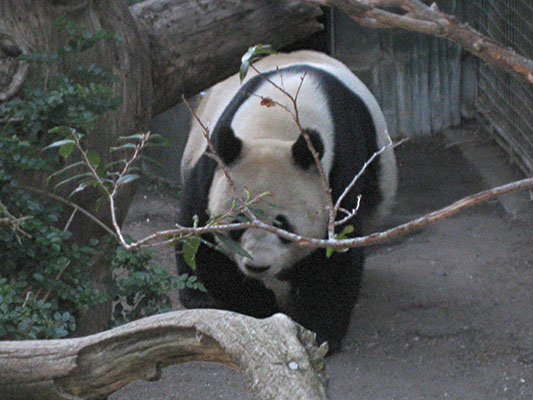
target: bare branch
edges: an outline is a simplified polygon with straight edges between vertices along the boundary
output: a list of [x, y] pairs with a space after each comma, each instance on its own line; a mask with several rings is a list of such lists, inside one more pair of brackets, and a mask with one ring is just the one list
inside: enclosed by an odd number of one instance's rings
[[362, 195], [358, 195], [357, 198], [357, 203], [355, 207], [350, 211], [347, 210], [341, 207], [338, 208], [338, 211], [342, 212], [347, 215], [346, 216], [340, 220], [335, 221], [335, 226], [339, 226], [344, 224], [346, 223], [354, 217], [357, 213], [360, 207]]
[[31, 239], [31, 235], [24, 231], [21, 227], [21, 225], [24, 221], [32, 218], [32, 216], [27, 216], [17, 217], [11, 214], [8, 210], [6, 206], [0, 201], [0, 209], [5, 217], [0, 218], [0, 225], [6, 225], [10, 226], [16, 237], [18, 242], [21, 243], [20, 237], [17, 235], [20, 234]]
[[115, 232], [101, 221], [95, 216], [91, 213], [80, 206], [62, 197], [35, 187], [25, 186], [19, 186], [19, 188], [25, 190], [30, 191], [49, 198], [66, 205], [80, 212], [86, 216], [111, 235], [116, 236]]
[[308, 133], [305, 130], [300, 123], [299, 112], [297, 104], [297, 99], [307, 74], [305, 73], [301, 76], [301, 81], [294, 96], [289, 93], [282, 87], [278, 85], [265, 75], [258, 70], [252, 63], [250, 66], [259, 76], [278, 90], [290, 101], [293, 109], [292, 111], [284, 107], [292, 117], [300, 133], [304, 138], [308, 148], [311, 153], [320, 176], [322, 186], [326, 194], [328, 217], [328, 238], [333, 239], [335, 235], [335, 228], [336, 210], [333, 203], [331, 187], [330, 187], [327, 176], [324, 170], [318, 153], [314, 147]]
[[194, 361], [218, 362], [239, 370], [252, 400], [297, 399], [310, 399], [323, 400], [327, 398], [324, 385], [327, 379], [324, 364], [325, 346], [316, 347], [314, 335], [284, 315], [278, 314], [266, 319], [257, 319], [226, 311], [216, 310], [193, 310], [172, 312], [141, 319], [101, 333], [80, 338], [55, 340], [15, 341], [0, 342], [0, 384], [3, 400], [22, 399], [91, 399], [105, 397], [130, 382], [138, 379], [159, 380], [162, 368], [173, 364]]
[[[533, 178], [515, 182], [488, 190], [462, 199], [449, 206], [394, 228], [366, 236], [347, 239], [336, 239], [334, 230], [336, 226], [347, 222], [354, 216], [358, 209], [358, 205], [351, 211], [341, 209], [345, 216], [339, 221], [335, 221], [341, 208], [341, 202], [367, 168], [373, 162], [384, 152], [403, 143], [405, 139], [395, 144], [390, 143], [377, 151], [368, 159], [334, 205], [330, 195], [331, 191], [318, 154], [308, 139], [308, 147], [315, 157], [315, 161], [323, 179], [326, 179], [325, 188], [328, 192], [331, 203], [330, 208], [330, 218], [328, 224], [328, 239], [322, 239], [303, 237], [282, 229], [258, 219], [248, 207], [248, 203], [239, 194], [227, 168], [216, 152], [211, 142], [208, 129], [184, 99], [187, 107], [201, 127], [211, 155], [217, 162], [224, 173], [236, 197], [240, 203], [239, 209], [249, 218], [248, 222], [225, 224], [219, 224], [220, 218], [202, 227], [187, 227], [179, 226], [175, 229], [157, 232], [142, 239], [128, 245], [128, 249], [159, 245], [168, 245], [189, 235], [200, 235], [211, 232], [222, 232], [252, 228], [262, 229], [304, 246], [341, 249], [351, 247], [360, 247], [385, 242], [423, 227], [431, 223], [441, 220], [498, 195], [533, 188]], [[305, 134], [298, 117], [298, 108], [296, 102], [296, 98], [259, 71], [252, 63], [250, 67], [289, 99], [294, 108], [294, 112], [283, 106], [292, 116], [301, 133]], [[172, 239], [160, 241], [168, 236]], [[228, 215], [236, 211], [229, 210]]]
[[[352, 247], [360, 247], [378, 244], [393, 240], [398, 237], [422, 228], [430, 224], [450, 217], [464, 210], [503, 194], [533, 189], [533, 177], [497, 187], [466, 197], [446, 207], [388, 230], [350, 239], [320, 239], [303, 237], [258, 220], [242, 223], [193, 228], [186, 227], [158, 232], [131, 244], [129, 248], [136, 248], [148, 246], [150, 242], [163, 238], [192, 233], [196, 235], [217, 231], [227, 231], [251, 228], [262, 229], [273, 233], [283, 238], [297, 243], [303, 246], [340, 249]], [[159, 244], [169, 244], [179, 239], [175, 238]]]
[[[377, 151], [373, 153], [371, 157], [367, 160], [361, 168], [359, 172], [355, 175], [351, 182], [345, 189], [342, 194], [338, 198], [334, 208], [336, 216], [341, 206], [342, 202], [346, 196], [352, 189], [363, 174], [371, 164], [379, 156], [386, 151], [394, 148], [406, 142], [409, 138], [405, 138], [395, 143], [390, 142], [381, 148]], [[345, 218], [341, 221], [337, 221], [336, 225], [340, 225], [346, 222], [355, 215], [355, 211], [359, 208], [359, 199], [356, 209], [352, 212], [350, 218]]]
[[227, 167], [216, 151], [210, 139], [210, 132], [208, 127], [203, 123], [195, 112], [190, 105], [185, 96], [182, 96], [182, 100], [193, 117], [201, 127], [202, 133], [207, 143], [210, 152], [210, 156], [215, 160], [223, 172], [237, 200], [244, 204], [245, 202], [241, 195], [239, 194], [237, 190], [234, 182], [230, 175]]
[[[143, 136], [139, 143], [136, 144], [131, 158], [125, 161], [123, 169], [118, 175], [117, 179], [115, 180], [111, 191], [109, 192], [90, 164], [89, 160], [87, 159], [86, 163], [91, 170], [93, 176], [100, 184], [100, 185], [108, 195], [108, 199], [110, 203], [110, 207], [112, 223], [119, 241], [124, 248], [129, 249], [128, 244], [123, 235], [117, 219], [115, 207], [115, 197], [121, 184], [120, 185], [121, 180], [129, 171], [134, 162], [137, 160], [150, 138], [150, 131], [149, 131], [143, 135]], [[79, 149], [86, 158], [88, 158], [80, 146]]]
[[[533, 83], [533, 60], [519, 54], [513, 50], [485, 36], [466, 23], [459, 21], [455, 16], [442, 13], [434, 2], [430, 7], [419, 0], [301, 0], [301, 2], [338, 7], [347, 13], [358, 23], [375, 28], [400, 28], [446, 38], [459, 44], [467, 51], [523, 80]], [[396, 7], [408, 12], [405, 14], [399, 14], [382, 7]]]
[[359, 247], [377, 244], [392, 240], [398, 237], [422, 228], [430, 224], [450, 217], [464, 210], [486, 201], [497, 196], [519, 191], [529, 190], [533, 190], [533, 178], [527, 178], [477, 193], [459, 200], [448, 206], [401, 225], [382, 232], [378, 232], [367, 236], [350, 239], [332, 241], [328, 240], [310, 240], [310, 245], [318, 247], [329, 247], [342, 249], [348, 247]]

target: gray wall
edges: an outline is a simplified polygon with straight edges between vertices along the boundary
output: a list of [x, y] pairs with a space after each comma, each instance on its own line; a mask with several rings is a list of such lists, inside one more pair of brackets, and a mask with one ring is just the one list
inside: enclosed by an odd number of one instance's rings
[[369, 86], [381, 105], [387, 119], [391, 136], [396, 137], [407, 137], [438, 132], [450, 126], [459, 124], [462, 116], [472, 117], [477, 77], [474, 58], [463, 53], [459, 46], [447, 40], [436, 38], [421, 34], [394, 29], [373, 29], [360, 26], [343, 13], [336, 11], [333, 16], [333, 55], [344, 62]]

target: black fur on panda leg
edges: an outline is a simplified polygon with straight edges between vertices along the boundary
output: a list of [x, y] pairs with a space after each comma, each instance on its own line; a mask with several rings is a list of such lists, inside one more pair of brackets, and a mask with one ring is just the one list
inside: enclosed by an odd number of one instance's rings
[[[217, 308], [236, 312], [259, 318], [269, 317], [279, 311], [274, 295], [260, 281], [246, 277], [238, 268], [235, 263], [222, 253], [202, 243], [196, 254], [196, 268], [194, 272], [185, 262], [181, 254], [177, 254], [178, 271], [180, 274], [185, 272], [196, 275], [206, 288], [208, 293], [188, 289], [180, 290], [180, 300], [186, 308]], [[211, 235], [205, 235], [204, 239], [214, 242]], [[183, 300], [187, 301], [186, 305]]]
[[[182, 305], [187, 309], [200, 308], [220, 308], [217, 303], [210, 294], [197, 289], [185, 288], [179, 290], [179, 299]], [[179, 275], [186, 274], [189, 276], [198, 276], [195, 272], [185, 261], [182, 255], [182, 249], [183, 243], [181, 242], [176, 245], [176, 253], [177, 269]]]
[[318, 343], [328, 341], [330, 355], [340, 350], [341, 344], [348, 330], [352, 312], [358, 296], [363, 271], [364, 257], [364, 250], [360, 248], [354, 248], [342, 253], [337, 252], [327, 259], [325, 249], [318, 249], [289, 272], [287, 277], [292, 283], [291, 293], [292, 305], [289, 315], [297, 322], [316, 333]]

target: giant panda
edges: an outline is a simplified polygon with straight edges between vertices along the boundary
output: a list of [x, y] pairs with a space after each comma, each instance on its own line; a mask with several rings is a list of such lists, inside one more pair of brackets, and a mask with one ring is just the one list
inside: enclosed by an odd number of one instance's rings
[[[301, 236], [326, 238], [328, 216], [326, 196], [314, 159], [291, 113], [291, 101], [274, 83], [297, 98], [298, 118], [318, 153], [335, 201], [370, 157], [379, 149], [390, 143], [384, 116], [375, 98], [364, 84], [342, 63], [324, 54], [312, 51], [299, 51], [291, 53], [270, 55], [254, 64], [260, 74], [250, 70], [243, 83], [237, 74], [214, 86], [196, 109], [196, 116], [209, 130], [211, 143], [226, 165], [237, 191], [243, 195], [246, 190], [253, 196], [268, 192], [267, 200], [253, 206], [261, 210], [261, 217]], [[364, 257], [363, 248], [352, 248], [344, 252], [336, 252], [328, 259], [325, 249], [304, 247], [266, 231], [251, 228], [244, 231], [232, 231], [227, 234], [253, 257], [245, 257], [226, 245], [223, 253], [214, 248], [215, 244], [224, 247], [214, 235], [206, 235], [196, 254], [196, 269], [192, 270], [184, 261], [182, 248], [178, 245], [176, 254], [179, 273], [195, 274], [209, 293], [186, 289], [180, 290], [180, 300], [186, 308], [206, 307], [230, 310], [260, 318], [283, 312], [305, 327], [317, 333], [318, 342], [328, 341], [330, 352], [337, 352], [347, 331], [353, 307], [357, 298], [363, 270]], [[194, 119], [182, 161], [183, 190], [178, 223], [183, 226], [204, 225], [211, 215], [224, 215], [232, 206], [235, 195], [222, 170], [208, 153], [202, 126]], [[390, 148], [372, 163], [343, 202], [343, 209], [354, 210], [361, 195], [358, 213], [348, 223], [354, 226], [353, 236], [361, 235], [391, 208], [396, 190], [396, 166], [394, 152]]]

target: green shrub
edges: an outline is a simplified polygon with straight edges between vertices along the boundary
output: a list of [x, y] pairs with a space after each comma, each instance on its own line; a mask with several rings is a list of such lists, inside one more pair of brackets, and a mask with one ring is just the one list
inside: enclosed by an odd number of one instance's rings
[[169, 292], [186, 287], [200, 289], [204, 288], [196, 280], [196, 276], [188, 276], [184, 274], [179, 276], [171, 275], [166, 267], [160, 266], [153, 262], [153, 249], [143, 249], [132, 251], [128, 251], [117, 245], [109, 255], [109, 262], [113, 272], [113, 278], [110, 282], [114, 296], [113, 317], [113, 324], [116, 325], [147, 316], [170, 311], [171, 307]]
[[[43, 148], [58, 139], [56, 126], [68, 126], [84, 134], [90, 134], [95, 122], [103, 113], [115, 110], [122, 102], [109, 86], [118, 78], [106, 69], [94, 64], [77, 66], [71, 75], [60, 74], [27, 82], [20, 97], [0, 104], [0, 222], [0, 277], [0, 340], [61, 338], [75, 331], [78, 318], [90, 308], [110, 299], [115, 301], [114, 325], [144, 316], [170, 309], [169, 291], [185, 285], [196, 287], [194, 279], [170, 276], [166, 268], [153, 264], [150, 252], [145, 250], [129, 253], [122, 249], [108, 253], [108, 263], [113, 272], [112, 292], [107, 295], [95, 289], [86, 272], [101, 249], [100, 242], [110, 243], [111, 239], [92, 240], [88, 243], [81, 245], [69, 241], [72, 235], [65, 226], [58, 225], [62, 217], [70, 210], [21, 189], [16, 177], [21, 173], [36, 173], [45, 171], [48, 175], [64, 167], [64, 160], [58, 152], [42, 152]], [[38, 65], [58, 63], [71, 54], [84, 52], [103, 39], [120, 40], [106, 31], [90, 32], [61, 18], [56, 26], [67, 35], [66, 44], [52, 53], [37, 52], [20, 58], [26, 62]]]

